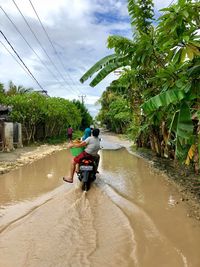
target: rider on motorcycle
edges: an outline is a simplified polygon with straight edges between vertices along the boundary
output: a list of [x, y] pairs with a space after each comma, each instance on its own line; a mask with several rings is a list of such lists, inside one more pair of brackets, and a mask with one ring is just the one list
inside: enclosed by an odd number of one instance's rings
[[92, 135], [85, 140], [80, 143], [76, 144], [70, 143], [69, 145], [68, 143], [68, 148], [77, 147], [86, 147], [84, 151], [80, 154], [78, 156], [74, 157], [71, 163], [69, 176], [67, 177], [63, 177], [64, 182], [73, 183], [73, 178], [76, 166], [76, 164], [79, 164], [83, 158], [88, 157], [86, 158], [95, 159], [98, 167], [99, 157], [98, 152], [100, 149], [100, 140], [98, 136], [99, 136], [99, 128], [98, 130], [97, 128], [93, 130]]

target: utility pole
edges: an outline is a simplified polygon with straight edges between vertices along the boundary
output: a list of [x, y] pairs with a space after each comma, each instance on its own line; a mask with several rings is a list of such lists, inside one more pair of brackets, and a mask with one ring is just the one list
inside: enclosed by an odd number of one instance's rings
[[119, 70], [115, 70], [114, 73], [116, 76], [120, 76], [122, 72], [122, 70], [118, 69]]
[[79, 96], [81, 99], [81, 101], [84, 106], [84, 98], [87, 96], [85, 95], [81, 95]]

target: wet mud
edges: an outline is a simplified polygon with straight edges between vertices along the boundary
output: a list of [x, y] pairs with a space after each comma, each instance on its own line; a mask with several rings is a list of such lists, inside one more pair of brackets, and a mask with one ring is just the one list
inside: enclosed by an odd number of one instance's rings
[[131, 151], [135, 154], [145, 159], [157, 170], [165, 174], [170, 183], [174, 184], [182, 195], [182, 196], [177, 204], [183, 201], [189, 202], [188, 203], [189, 208], [188, 212], [188, 216], [192, 216], [198, 220], [200, 220], [200, 175], [194, 175], [194, 166], [187, 166], [184, 164], [174, 160], [156, 157], [150, 150], [146, 149], [140, 149], [136, 150], [133, 146]]
[[107, 136], [102, 144], [103, 148], [100, 153], [101, 158], [98, 177], [88, 193], [82, 192], [80, 183], [76, 178], [74, 184], [62, 183], [62, 176], [69, 169], [70, 155], [68, 151], [60, 151], [28, 165], [5, 174], [0, 178], [0, 266], [7, 267], [21, 267], [25, 266], [36, 267], [98, 267], [102, 266], [109, 267], [169, 267], [200, 267], [199, 249], [200, 237], [200, 225], [198, 221], [188, 216], [188, 207], [186, 201], [180, 201], [182, 196], [177, 188], [166, 179], [165, 174], [157, 171], [150, 165], [142, 159], [128, 153], [126, 149], [120, 148], [122, 144], [114, 139], [110, 145], [111, 137]]

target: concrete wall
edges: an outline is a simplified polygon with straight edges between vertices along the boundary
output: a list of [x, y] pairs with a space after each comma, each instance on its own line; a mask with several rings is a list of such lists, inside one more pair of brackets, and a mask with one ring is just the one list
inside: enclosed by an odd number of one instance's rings
[[4, 122], [0, 121], [0, 151], [3, 151], [4, 149]]
[[13, 123], [11, 122], [4, 122], [4, 151], [8, 152], [14, 149], [13, 142]]
[[2, 148], [1, 152], [2, 151], [8, 152], [13, 150], [16, 148], [18, 148], [23, 147], [22, 140], [22, 126], [20, 123], [15, 123], [15, 125], [17, 124], [17, 127], [15, 127], [15, 137], [14, 134], [14, 124], [11, 122], [3, 122], [1, 126], [2, 126], [2, 143], [3, 141]]
[[18, 134], [19, 140], [18, 138], [18, 143], [17, 147], [23, 147], [22, 140], [22, 127], [21, 123], [18, 123]]

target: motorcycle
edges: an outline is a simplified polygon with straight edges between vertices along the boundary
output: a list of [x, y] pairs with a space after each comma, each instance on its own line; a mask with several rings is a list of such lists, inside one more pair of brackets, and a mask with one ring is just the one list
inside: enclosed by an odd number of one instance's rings
[[94, 157], [93, 159], [90, 158], [83, 158], [80, 163], [79, 165], [79, 169], [77, 173], [78, 177], [78, 178], [82, 183], [82, 190], [84, 191], [88, 191], [90, 188], [91, 183], [95, 181], [96, 177], [97, 169], [97, 163]]

